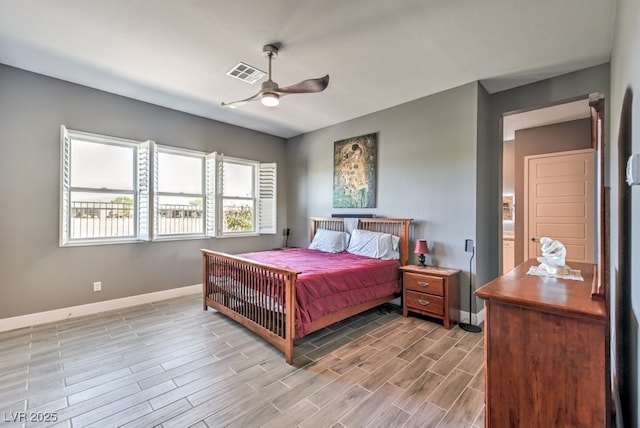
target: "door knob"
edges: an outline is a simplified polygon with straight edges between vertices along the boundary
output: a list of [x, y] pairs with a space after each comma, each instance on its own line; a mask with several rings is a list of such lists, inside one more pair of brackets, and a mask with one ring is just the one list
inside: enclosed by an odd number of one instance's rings
[[533, 242], [539, 242], [539, 239], [535, 237], [532, 237], [531, 240]]

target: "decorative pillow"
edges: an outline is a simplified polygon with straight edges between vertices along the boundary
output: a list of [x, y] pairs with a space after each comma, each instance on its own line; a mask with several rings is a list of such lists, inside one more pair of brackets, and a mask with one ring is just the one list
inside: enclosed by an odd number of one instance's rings
[[387, 233], [375, 232], [359, 229], [355, 229], [352, 233], [347, 250], [350, 253], [380, 259], [400, 259], [399, 248], [399, 237]]
[[326, 252], [336, 253], [344, 251], [347, 247], [349, 242], [349, 234], [345, 232], [335, 231], [324, 229], [317, 229], [313, 240], [308, 248], [310, 249], [314, 249]]

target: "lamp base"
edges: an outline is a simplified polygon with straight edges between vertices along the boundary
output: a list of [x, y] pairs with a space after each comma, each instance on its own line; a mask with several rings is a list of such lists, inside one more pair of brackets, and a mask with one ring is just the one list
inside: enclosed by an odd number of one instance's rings
[[474, 333], [478, 333], [482, 331], [482, 328], [478, 326], [468, 323], [459, 323], [459, 327], [464, 330], [468, 332]]

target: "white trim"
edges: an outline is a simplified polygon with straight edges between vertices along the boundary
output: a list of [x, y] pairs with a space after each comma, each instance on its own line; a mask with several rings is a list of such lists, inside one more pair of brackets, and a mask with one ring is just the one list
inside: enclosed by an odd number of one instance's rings
[[66, 319], [95, 314], [107, 311], [119, 309], [194, 294], [201, 293], [202, 289], [202, 284], [197, 284], [189, 286], [182, 287], [150, 293], [132, 296], [99, 302], [36, 313], [15, 317], [0, 319], [0, 332], [12, 330]]
[[[474, 316], [471, 323], [478, 326], [484, 322], [484, 308], [478, 312], [473, 314]], [[469, 318], [469, 312], [467, 311], [460, 310], [460, 321], [463, 322], [468, 322]]]
[[[473, 314], [474, 316], [472, 320], [474, 325], [478, 326], [484, 322], [484, 307], [480, 312]], [[468, 322], [469, 318], [469, 312], [461, 310], [459, 311], [460, 322]], [[401, 298], [400, 296], [389, 302], [402, 307]]]

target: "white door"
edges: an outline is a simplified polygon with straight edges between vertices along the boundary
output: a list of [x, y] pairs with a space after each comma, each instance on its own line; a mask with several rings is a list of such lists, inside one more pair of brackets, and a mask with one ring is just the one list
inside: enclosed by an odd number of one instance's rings
[[558, 240], [564, 244], [567, 250], [567, 261], [594, 263], [595, 210], [594, 206], [595, 192], [595, 149], [582, 150], [525, 157], [525, 204], [525, 236], [527, 240], [525, 244], [525, 259], [536, 257], [541, 254], [539, 240], [542, 236]]

